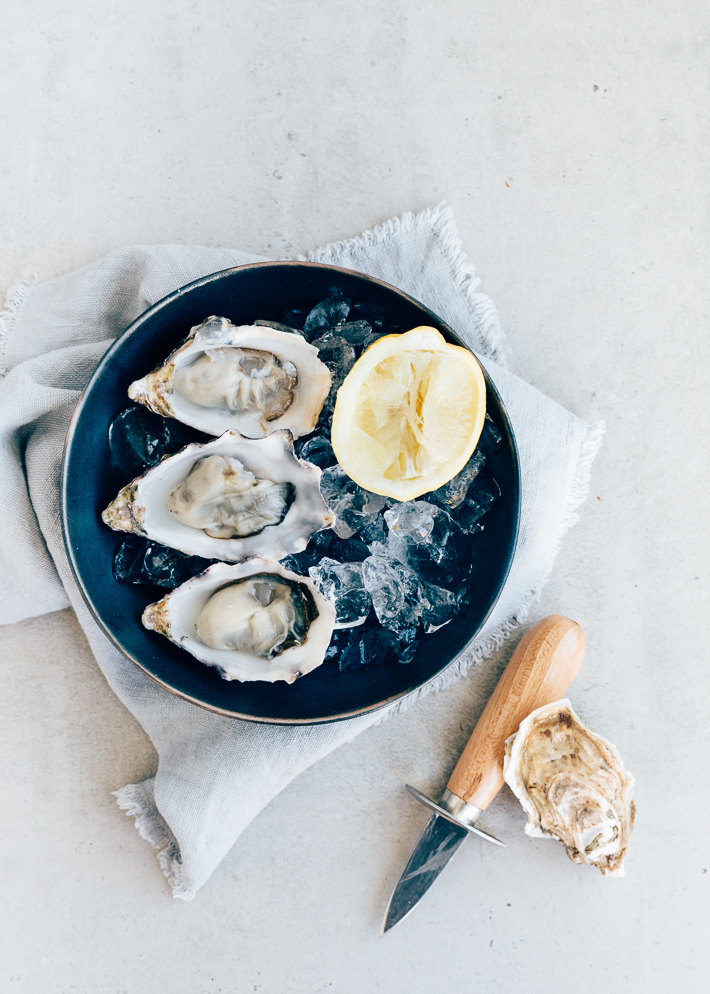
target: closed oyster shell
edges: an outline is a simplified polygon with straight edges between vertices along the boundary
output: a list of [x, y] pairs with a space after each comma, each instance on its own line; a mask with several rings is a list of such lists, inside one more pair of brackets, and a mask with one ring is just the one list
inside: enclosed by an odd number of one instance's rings
[[128, 396], [162, 416], [174, 418], [216, 437], [233, 428], [248, 438], [260, 438], [280, 429], [289, 429], [295, 438], [313, 431], [331, 386], [331, 373], [318, 356], [318, 350], [301, 336], [264, 326], [236, 326], [224, 317], [213, 316], [191, 329], [187, 339], [157, 368], [129, 386]]
[[605, 876], [624, 876], [623, 861], [627, 851], [635, 816], [635, 806], [632, 798], [633, 778], [625, 769], [615, 746], [594, 732], [576, 715], [566, 698], [535, 710], [521, 724], [517, 732], [506, 741], [503, 778], [519, 800], [528, 817], [524, 832], [531, 837], [554, 837], [563, 843], [570, 859], [598, 867]]
[[[208, 444], [194, 443], [162, 461], [123, 489], [102, 515], [103, 521], [113, 529], [137, 534], [190, 555], [227, 561], [240, 561], [257, 553], [276, 560], [304, 550], [312, 533], [333, 525], [334, 516], [323, 500], [319, 487], [321, 472], [318, 467], [296, 457], [290, 432], [276, 432], [263, 439], [245, 439], [236, 431], [230, 431]], [[186, 483], [198, 464], [214, 455], [237, 461], [244, 471], [257, 479], [294, 488], [294, 496], [284, 515], [277, 523], [264, 525], [267, 518], [262, 509], [255, 518], [256, 531], [241, 537], [218, 537], [219, 532], [226, 533], [227, 529], [200, 527], [198, 514], [193, 516], [196, 526], [185, 523], [191, 519], [187, 508]], [[269, 498], [269, 494], [262, 495], [256, 485], [257, 496]]]
[[[147, 606], [142, 617], [143, 627], [160, 633], [207, 665], [216, 667], [225, 680], [277, 682], [293, 683], [299, 676], [312, 671], [322, 663], [332, 635], [335, 614], [334, 609], [322, 596], [310, 579], [291, 572], [276, 561], [254, 557], [235, 565], [219, 563], [173, 590], [159, 601]], [[295, 594], [291, 618], [284, 619], [284, 587]], [[265, 580], [271, 583], [276, 592], [270, 600], [261, 596]], [[255, 580], [255, 589], [244, 589], [244, 581]], [[235, 596], [229, 599], [230, 588], [235, 587]], [[250, 638], [254, 651], [248, 651]]]

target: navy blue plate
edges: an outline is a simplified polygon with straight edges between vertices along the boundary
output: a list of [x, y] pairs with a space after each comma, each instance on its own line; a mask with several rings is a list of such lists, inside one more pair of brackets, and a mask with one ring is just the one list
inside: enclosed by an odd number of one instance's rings
[[207, 276], [176, 291], [145, 312], [116, 341], [101, 360], [78, 405], [68, 433], [62, 470], [62, 523], [70, 563], [87, 604], [102, 629], [131, 662], [172, 693], [219, 714], [269, 723], [306, 724], [339, 720], [379, 709], [417, 690], [444, 670], [479, 632], [501, 592], [511, 564], [517, 537], [520, 502], [519, 466], [514, 438], [502, 401], [487, 376], [487, 410], [503, 437], [503, 443], [486, 464], [501, 487], [502, 496], [485, 515], [485, 527], [474, 543], [480, 565], [475, 571], [469, 606], [454, 621], [424, 639], [412, 663], [380, 667], [357, 667], [340, 672], [336, 662], [328, 662], [291, 685], [229, 682], [160, 635], [144, 630], [139, 619], [146, 605], [164, 595], [162, 587], [118, 583], [112, 576], [112, 560], [123, 536], [108, 529], [99, 516], [126, 481], [111, 459], [107, 442], [109, 423], [130, 403], [126, 391], [130, 382], [159, 364], [186, 336], [191, 328], [213, 313], [224, 316], [237, 324], [251, 324], [255, 319], [278, 320], [287, 308], [309, 309], [326, 296], [334, 282], [355, 300], [387, 305], [391, 321], [405, 330], [424, 324], [438, 328], [451, 343], [463, 344], [453, 331], [421, 303], [383, 282], [344, 269], [312, 263], [278, 262], [239, 267]]

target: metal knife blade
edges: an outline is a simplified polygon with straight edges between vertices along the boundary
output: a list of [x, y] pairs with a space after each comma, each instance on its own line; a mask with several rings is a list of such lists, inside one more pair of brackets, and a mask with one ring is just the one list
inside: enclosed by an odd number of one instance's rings
[[469, 834], [468, 830], [437, 814], [432, 814], [411, 855], [392, 895], [386, 911], [382, 929], [382, 935], [404, 918], [414, 907], [448, 863]]
[[539, 621], [523, 638], [514, 652], [458, 761], [438, 804], [408, 785], [410, 792], [434, 812], [419, 840], [391, 897], [384, 920], [382, 935], [410, 912], [450, 860], [468, 834], [475, 833], [498, 844], [502, 844], [475, 827], [475, 823], [503, 786], [503, 761], [505, 741], [531, 712], [564, 696], [581, 666], [585, 647], [584, 633], [577, 623], [558, 615], [553, 615]]

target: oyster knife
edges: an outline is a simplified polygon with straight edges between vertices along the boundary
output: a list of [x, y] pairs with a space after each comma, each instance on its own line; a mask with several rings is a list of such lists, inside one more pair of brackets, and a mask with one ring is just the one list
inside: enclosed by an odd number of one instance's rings
[[505, 741], [532, 711], [563, 697], [579, 671], [585, 651], [585, 635], [577, 623], [558, 614], [543, 619], [530, 629], [516, 648], [459, 759], [438, 804], [408, 784], [407, 789], [433, 812], [411, 855], [390, 899], [382, 927], [383, 934], [409, 914], [440, 873], [469, 834], [475, 834], [499, 845], [504, 845], [475, 826], [478, 819], [503, 786], [503, 762]]

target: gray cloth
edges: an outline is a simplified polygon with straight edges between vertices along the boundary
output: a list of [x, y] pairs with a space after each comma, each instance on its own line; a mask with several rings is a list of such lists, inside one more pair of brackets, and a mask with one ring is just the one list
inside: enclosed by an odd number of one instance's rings
[[[0, 623], [9, 623], [72, 605], [110, 686], [145, 729], [160, 756], [157, 776], [117, 792], [119, 804], [136, 818], [137, 829], [159, 850], [159, 861], [177, 897], [188, 899], [203, 885], [246, 826], [276, 793], [307, 767], [384, 716], [382, 712], [328, 725], [299, 727], [266, 726], [220, 717], [187, 703], [150, 681], [112, 646], [90, 616], [69, 569], [60, 531], [58, 487], [64, 437], [78, 397], [107, 346], [144, 310], [175, 288], [209, 273], [262, 259], [236, 251], [184, 246], [126, 248], [69, 275], [37, 285], [19, 284], [10, 291], [0, 323], [0, 371], [7, 371], [0, 385], [0, 498], [4, 511], [0, 523]], [[446, 320], [480, 357], [506, 404], [518, 442], [523, 480], [521, 531], [513, 566], [500, 600], [473, 648], [448, 668], [431, 690], [450, 684], [504, 640], [524, 618], [546, 578], [564, 532], [576, 519], [575, 509], [586, 497], [590, 467], [601, 439], [602, 425], [585, 423], [505, 370], [497, 318], [490, 300], [478, 292], [476, 277], [462, 252], [449, 211], [439, 208], [392, 220], [359, 237], [318, 250], [307, 257], [374, 275], [414, 295]]]

